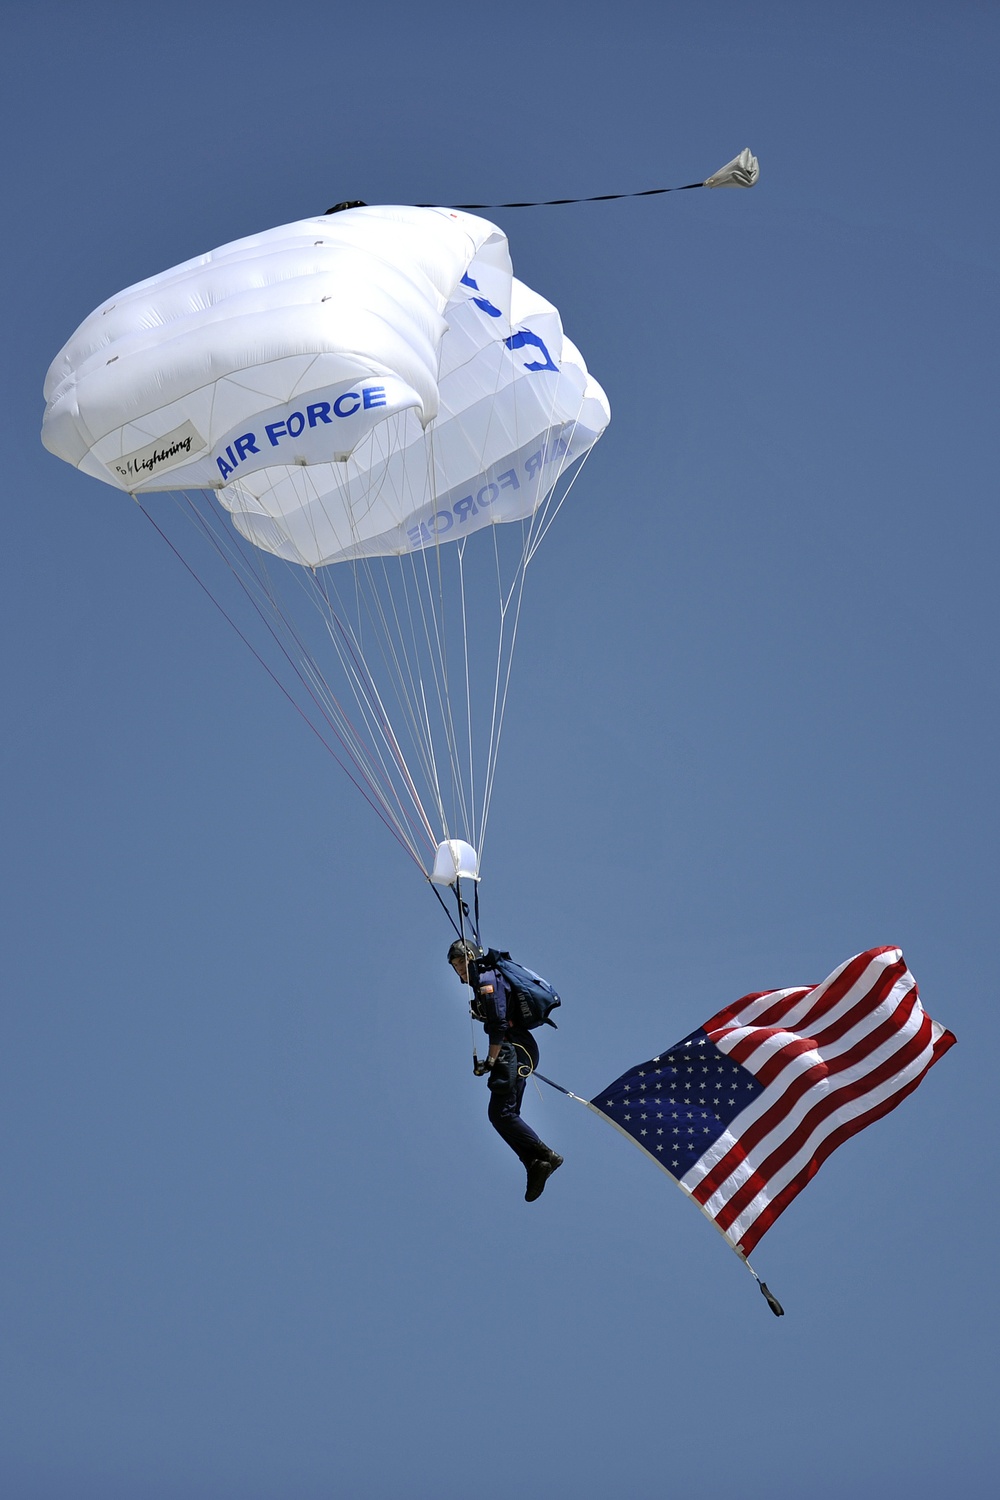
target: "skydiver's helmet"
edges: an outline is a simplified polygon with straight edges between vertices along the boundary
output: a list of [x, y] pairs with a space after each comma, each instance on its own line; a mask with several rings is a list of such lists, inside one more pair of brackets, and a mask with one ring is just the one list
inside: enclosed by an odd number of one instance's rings
[[463, 959], [470, 965], [477, 960], [482, 957], [482, 950], [470, 940], [463, 938], [459, 938], [452, 942], [448, 950], [447, 961], [451, 964], [456, 960]]

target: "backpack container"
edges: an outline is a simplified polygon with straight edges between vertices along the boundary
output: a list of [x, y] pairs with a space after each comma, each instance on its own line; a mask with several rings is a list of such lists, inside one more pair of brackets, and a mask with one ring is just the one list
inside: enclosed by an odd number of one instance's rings
[[509, 986], [508, 1019], [516, 1025], [530, 1030], [546, 1024], [556, 1028], [556, 1023], [550, 1019], [550, 1012], [562, 1004], [559, 995], [547, 981], [533, 971], [512, 960], [509, 953], [490, 948], [476, 966], [481, 970], [493, 969], [500, 973]]

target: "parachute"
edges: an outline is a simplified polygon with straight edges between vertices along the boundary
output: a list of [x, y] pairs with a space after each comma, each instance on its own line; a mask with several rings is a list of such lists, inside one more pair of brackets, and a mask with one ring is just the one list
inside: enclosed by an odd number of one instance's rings
[[249, 235], [129, 288], [94, 310], [55, 358], [45, 384], [44, 445], [60, 458], [133, 497], [174, 547], [161, 492], [170, 492], [212, 549], [193, 570], [427, 876], [439, 884], [478, 879], [527, 567], [610, 416], [607, 399], [564, 332], [555, 306], [514, 278], [505, 235], [485, 219], [447, 208], [361, 206]]

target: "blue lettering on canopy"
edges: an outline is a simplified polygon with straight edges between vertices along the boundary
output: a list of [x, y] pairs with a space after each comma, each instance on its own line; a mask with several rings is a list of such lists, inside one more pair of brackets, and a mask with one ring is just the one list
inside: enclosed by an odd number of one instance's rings
[[[430, 544], [437, 538], [451, 532], [456, 523], [462, 527], [474, 516], [487, 509], [497, 501], [503, 489], [518, 490], [523, 486], [517, 472], [514, 468], [496, 474], [495, 480], [490, 480], [484, 475], [479, 477], [484, 481], [474, 494], [470, 493], [458, 500], [447, 510], [439, 510], [427, 519], [411, 526], [406, 531], [407, 540], [414, 549]], [[529, 481], [538, 477], [543, 466], [566, 454], [569, 446], [566, 437], [551, 433], [544, 447], [525, 459], [523, 465], [523, 473]]]
[[[477, 307], [492, 317], [502, 317], [502, 311], [498, 309], [483, 296], [479, 296], [471, 299]], [[479, 291], [478, 283], [466, 273], [461, 279], [461, 284], [469, 287], [474, 290]]]
[[558, 372], [558, 366], [553, 362], [545, 344], [539, 336], [529, 330], [520, 330], [504, 340], [506, 347], [512, 351], [528, 346], [539, 349], [544, 357], [544, 362], [538, 361], [526, 362], [524, 368], [530, 371], [549, 371]]
[[[264, 429], [271, 447], [277, 447], [286, 439], [294, 439], [300, 436], [306, 427], [314, 428], [320, 423], [328, 425], [332, 423], [331, 410], [337, 418], [347, 418], [362, 410], [371, 410], [387, 406], [386, 387], [380, 384], [367, 386], [340, 394], [332, 404], [327, 401], [318, 401], [307, 406], [304, 414], [300, 411], [293, 411], [286, 418], [265, 424]], [[261, 452], [255, 432], [250, 431], [235, 439], [215, 460], [223, 482], [251, 455], [257, 455]]]

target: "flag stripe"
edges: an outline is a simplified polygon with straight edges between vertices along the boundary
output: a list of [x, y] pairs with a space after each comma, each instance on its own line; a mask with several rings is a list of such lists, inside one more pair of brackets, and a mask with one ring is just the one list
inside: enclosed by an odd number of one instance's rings
[[[793, 1076], [780, 1084], [774, 1083], [746, 1110], [730, 1124], [730, 1133], [739, 1139], [740, 1150], [736, 1161], [742, 1161], [762, 1143], [794, 1126], [809, 1104], [803, 1104], [814, 1089], [826, 1091], [831, 1076], [855, 1067], [858, 1078], [866, 1075], [864, 1060], [909, 1023], [915, 1006], [919, 1007], [915, 986], [911, 986], [881, 1024], [859, 1027], [858, 1039], [844, 1038], [846, 1045], [823, 1058], [815, 1049], [801, 1054], [794, 1060], [798, 1065]], [[699, 1202], [707, 1201], [729, 1174], [731, 1167], [722, 1151], [722, 1139], [716, 1144], [714, 1160], [703, 1159], [708, 1172], [696, 1188], [692, 1179], [699, 1167], [693, 1167], [685, 1179], [692, 1187]]]
[[749, 1016], [755, 1004], [764, 1001], [769, 1001], [773, 996], [790, 993], [786, 990], [769, 990], [748, 994], [724, 1008], [706, 1022], [703, 1029], [708, 1033], [726, 1026], [737, 1016]]
[[826, 1141], [858, 1118], [865, 1118], [874, 1109], [884, 1114], [911, 1091], [911, 1086], [920, 1081], [934, 1061], [931, 1049], [923, 1049], [902, 1072], [897, 1074], [880, 1089], [844, 1105], [834, 1120], [829, 1121], [820, 1138], [815, 1137], [769, 1182], [767, 1187], [722, 1231], [737, 1245], [759, 1219], [790, 1185], [801, 1178], [803, 1186], [816, 1174], [807, 1172], [809, 1165], [818, 1155], [820, 1164], [828, 1153], [824, 1150]]
[[[823, 1019], [828, 1029], [857, 1008], [861, 1013], [879, 998], [890, 990], [897, 977], [907, 972], [900, 956], [895, 962], [888, 963], [884, 957], [858, 975], [843, 974], [844, 982], [833, 986], [819, 986], [816, 991], [823, 991], [818, 1000], [811, 998], [795, 1007], [781, 1019], [783, 1030], [809, 1035]], [[720, 1049], [731, 1055], [739, 1048], [743, 1055], [735, 1059], [748, 1064], [756, 1074], [756, 1068], [749, 1062], [753, 1055], [753, 1046], [744, 1045], [744, 1037], [751, 1038], [755, 1029], [736, 1028], [713, 1037]], [[898, 954], [898, 949], [884, 950], [890, 954]], [[774, 1026], [769, 1017], [768, 1024]]]
[[737, 1242], [744, 1255], [749, 1255], [762, 1237], [792, 1200], [809, 1182], [832, 1152], [846, 1140], [891, 1111], [905, 1098], [917, 1088], [929, 1069], [955, 1042], [955, 1037], [945, 1030], [943, 1045], [935, 1045], [929, 1060], [908, 1083], [855, 1119], [843, 1123], [820, 1144], [807, 1165], [770, 1202], [757, 1216], [751, 1227], [744, 1232]]
[[865, 1025], [874, 1011], [887, 1001], [901, 978], [906, 975], [905, 965], [899, 964], [886, 969], [875, 986], [853, 1005], [848, 1006], [845, 997], [843, 1012], [824, 1029], [815, 1031], [811, 1036], [800, 1036], [786, 1031], [787, 1044], [775, 1056], [759, 1065], [755, 1059], [750, 1069], [762, 1084], [766, 1086], [773, 1082], [787, 1066], [811, 1047], [821, 1053], [848, 1037], [859, 1027]]
[[825, 1124], [837, 1111], [870, 1094], [897, 1077], [916, 1058], [927, 1052], [927, 1067], [933, 1059], [930, 1049], [931, 1037], [929, 1021], [922, 1016], [918, 1029], [901, 1050], [894, 1048], [881, 1067], [819, 1099], [799, 1123], [752, 1172], [715, 1214], [720, 1226], [727, 1230], [743, 1208], [776, 1178], [784, 1167], [817, 1136], [825, 1134]]
[[851, 990], [870, 965], [878, 961], [881, 956], [888, 953], [899, 956], [899, 949], [892, 947], [885, 947], [862, 953], [841, 965], [819, 985], [768, 991], [750, 995], [719, 1012], [706, 1023], [704, 1028], [710, 1035], [732, 1024], [774, 1024], [775, 1020], [782, 1019], [789, 1026], [803, 1017], [791, 1004], [786, 1010], [778, 1008], [783, 997], [804, 997], [810, 1005], [818, 1003], [828, 994], [835, 999]]

